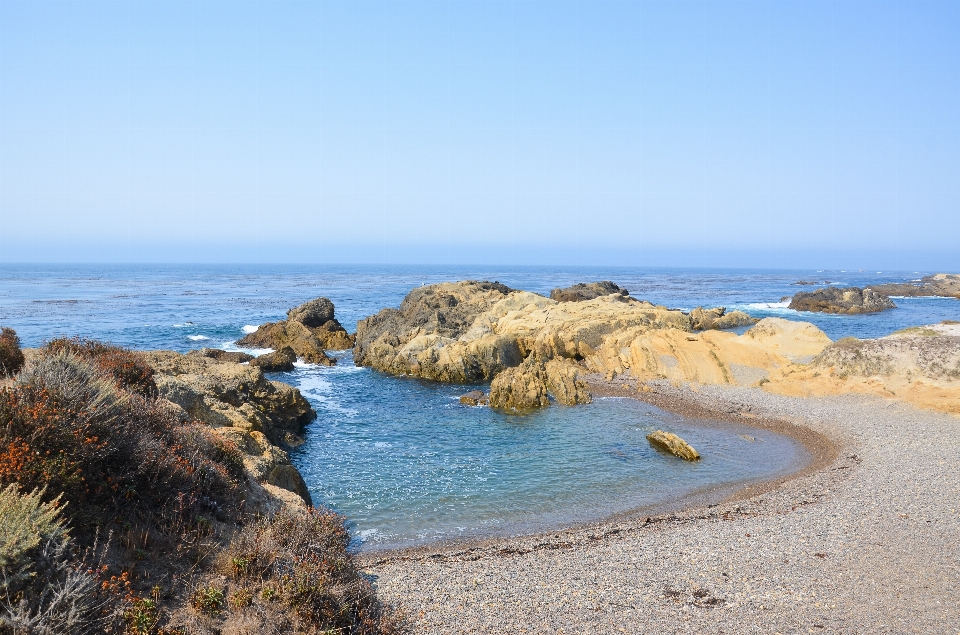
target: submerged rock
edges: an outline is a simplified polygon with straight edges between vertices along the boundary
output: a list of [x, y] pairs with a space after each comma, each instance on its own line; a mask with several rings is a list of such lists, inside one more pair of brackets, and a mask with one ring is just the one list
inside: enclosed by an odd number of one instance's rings
[[818, 312], [837, 314], [859, 314], [877, 312], [897, 307], [890, 298], [870, 288], [863, 289], [856, 287], [843, 288], [833, 287], [828, 287], [809, 292], [800, 292], [794, 295], [788, 307], [797, 311]]
[[274, 352], [261, 355], [250, 361], [250, 365], [257, 366], [264, 372], [283, 372], [293, 370], [297, 357], [292, 348], [287, 345], [279, 350]]
[[459, 397], [460, 404], [471, 405], [469, 406], [487, 405], [489, 404], [489, 400], [486, 394], [481, 391], [471, 391]]
[[257, 331], [248, 335], [237, 342], [241, 346], [253, 348], [271, 348], [277, 350], [289, 347], [294, 351], [296, 356], [306, 362], [330, 366], [335, 364], [335, 360], [326, 354], [323, 343], [311, 329], [298, 322], [286, 321], [282, 321], [274, 323], [267, 323], [259, 327]]
[[559, 302], [575, 302], [588, 301], [598, 297], [616, 294], [623, 296], [628, 296], [630, 292], [611, 281], [601, 281], [590, 283], [580, 283], [564, 288], [556, 288], [551, 291], [550, 298]]
[[652, 446], [674, 455], [688, 461], [695, 461], [701, 458], [698, 452], [684, 440], [675, 434], [658, 430], [646, 436]]

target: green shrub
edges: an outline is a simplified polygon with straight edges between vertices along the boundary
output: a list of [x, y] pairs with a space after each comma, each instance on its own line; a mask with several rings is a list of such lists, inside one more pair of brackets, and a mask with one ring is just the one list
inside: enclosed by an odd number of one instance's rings
[[130, 390], [144, 397], [156, 397], [158, 393], [154, 378], [154, 370], [135, 352], [95, 340], [75, 338], [60, 338], [49, 341], [44, 347], [44, 351], [49, 354], [68, 352], [93, 362], [98, 368], [114, 378], [120, 387]]
[[15, 331], [11, 328], [3, 327], [0, 331], [0, 376], [6, 375], [11, 376], [15, 375], [23, 366], [25, 362], [25, 358], [20, 346], [20, 341]]
[[66, 536], [63, 520], [59, 518], [61, 510], [58, 506], [60, 496], [50, 502], [42, 502], [45, 490], [35, 490], [28, 494], [20, 494], [18, 485], [14, 483], [0, 491], [0, 570], [2, 574], [0, 581], [3, 597], [13, 596], [25, 581], [30, 579], [36, 572], [31, 570], [36, 559], [37, 551], [41, 544], [51, 540], [64, 540]]

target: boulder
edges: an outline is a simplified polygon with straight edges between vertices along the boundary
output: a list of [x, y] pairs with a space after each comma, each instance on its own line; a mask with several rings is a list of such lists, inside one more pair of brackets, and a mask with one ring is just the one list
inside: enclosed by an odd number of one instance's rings
[[271, 444], [263, 433], [256, 431], [247, 431], [235, 428], [217, 428], [217, 433], [235, 443], [243, 454], [242, 458], [247, 474], [257, 482], [263, 485], [271, 485], [295, 493], [308, 505], [312, 504], [311, 496], [301, 475], [291, 463], [287, 452]]
[[752, 325], [757, 324], [760, 320], [742, 311], [736, 310], [722, 316], [715, 320], [711, 328], [720, 330]]
[[259, 327], [257, 331], [246, 336], [236, 343], [241, 346], [253, 348], [267, 348], [279, 350], [285, 347], [290, 347], [297, 357], [308, 363], [320, 364], [329, 366], [335, 364], [335, 360], [326, 354], [323, 344], [314, 332], [308, 327], [298, 322], [292, 321], [282, 321], [274, 323], [267, 323]]
[[297, 357], [292, 348], [287, 345], [279, 350], [274, 352], [261, 355], [250, 361], [250, 365], [257, 366], [264, 372], [283, 372], [293, 370]]
[[287, 320], [290, 321], [298, 322], [308, 327], [315, 328], [334, 320], [335, 306], [328, 298], [320, 297], [290, 309], [287, 313]]
[[189, 351], [186, 355], [195, 356], [206, 357], [220, 361], [239, 363], [249, 362], [254, 359], [254, 356], [243, 352], [230, 352], [219, 349], [206, 348]]
[[794, 295], [788, 308], [799, 311], [833, 313], [831, 314], [859, 314], [877, 312], [897, 307], [890, 298], [869, 288], [863, 289], [855, 287], [844, 288], [832, 287], [828, 287], [809, 292], [801, 292]]
[[650, 444], [656, 448], [688, 461], [696, 461], [701, 458], [698, 452], [684, 440], [675, 434], [667, 432], [661, 430], [657, 430], [646, 437]]
[[889, 296], [904, 296], [908, 297], [931, 296], [936, 296], [960, 298], [960, 274], [939, 273], [923, 277], [920, 281], [905, 283], [895, 283], [876, 285], [870, 287], [877, 292]]
[[623, 296], [628, 296], [629, 292], [611, 281], [601, 281], [590, 283], [580, 283], [564, 288], [556, 288], [551, 291], [550, 298], [558, 302], [575, 302], [588, 301], [598, 297], [616, 294]]
[[472, 406], [488, 405], [489, 401], [487, 396], [484, 392], [475, 390], [460, 396], [459, 400], [461, 404]]

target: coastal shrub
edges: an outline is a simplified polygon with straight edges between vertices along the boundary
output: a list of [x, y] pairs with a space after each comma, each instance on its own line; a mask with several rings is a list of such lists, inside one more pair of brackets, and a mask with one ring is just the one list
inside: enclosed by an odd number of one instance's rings
[[20, 378], [15, 386], [0, 391], [0, 485], [16, 481], [26, 488], [46, 487], [70, 502], [66, 513], [82, 525], [98, 525], [106, 517], [165, 514], [180, 521], [189, 516], [204, 513], [224, 514], [227, 508], [239, 505], [237, 482], [241, 476], [239, 450], [201, 425], [181, 423], [163, 404], [117, 386], [111, 373], [68, 350], [43, 354]]
[[312, 508], [305, 512], [284, 511], [250, 524], [235, 535], [220, 557], [220, 571], [232, 578], [239, 588], [231, 597], [231, 604], [237, 608], [247, 607], [250, 614], [282, 614], [289, 623], [287, 627], [295, 632], [312, 633], [338, 632], [364, 634], [400, 632], [401, 620], [378, 603], [371, 585], [361, 574], [348, 547], [350, 539], [343, 517], [329, 510]]
[[49, 354], [69, 352], [79, 357], [92, 361], [97, 367], [113, 377], [120, 387], [130, 390], [144, 397], [155, 397], [159, 394], [153, 378], [154, 370], [136, 353], [124, 348], [115, 346], [91, 339], [75, 338], [57, 338], [46, 343], [44, 351]]
[[12, 376], [19, 372], [25, 362], [25, 358], [20, 346], [20, 342], [19, 338], [14, 330], [4, 326], [0, 331], [0, 376]]
[[97, 582], [100, 569], [88, 555], [99, 553], [96, 547], [87, 551], [87, 556], [78, 560], [72, 556], [73, 545], [60, 514], [59, 498], [43, 503], [44, 490], [21, 494], [15, 483], [0, 491], [0, 633], [42, 633], [51, 635], [85, 633], [104, 628], [115, 614], [116, 599], [103, 594]]

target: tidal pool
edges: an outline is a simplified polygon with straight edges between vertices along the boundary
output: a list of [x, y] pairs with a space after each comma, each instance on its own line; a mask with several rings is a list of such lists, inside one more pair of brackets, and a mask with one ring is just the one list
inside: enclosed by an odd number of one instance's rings
[[[307, 428], [305, 444], [292, 453], [292, 460], [303, 475], [314, 500], [347, 516], [355, 539], [364, 550], [413, 546], [440, 540], [536, 532], [599, 519], [638, 508], [667, 504], [704, 490], [778, 476], [800, 468], [809, 459], [806, 450], [791, 438], [745, 426], [688, 419], [629, 398], [598, 398], [593, 404], [571, 407], [556, 405], [525, 416], [509, 415], [489, 408], [461, 406], [457, 397], [476, 386], [450, 385], [386, 376], [370, 369], [355, 367], [348, 354], [334, 367], [302, 366], [274, 377], [298, 386], [318, 412], [318, 420]], [[679, 434], [701, 452], [702, 460], [692, 464], [652, 449], [644, 436], [658, 427]]]

